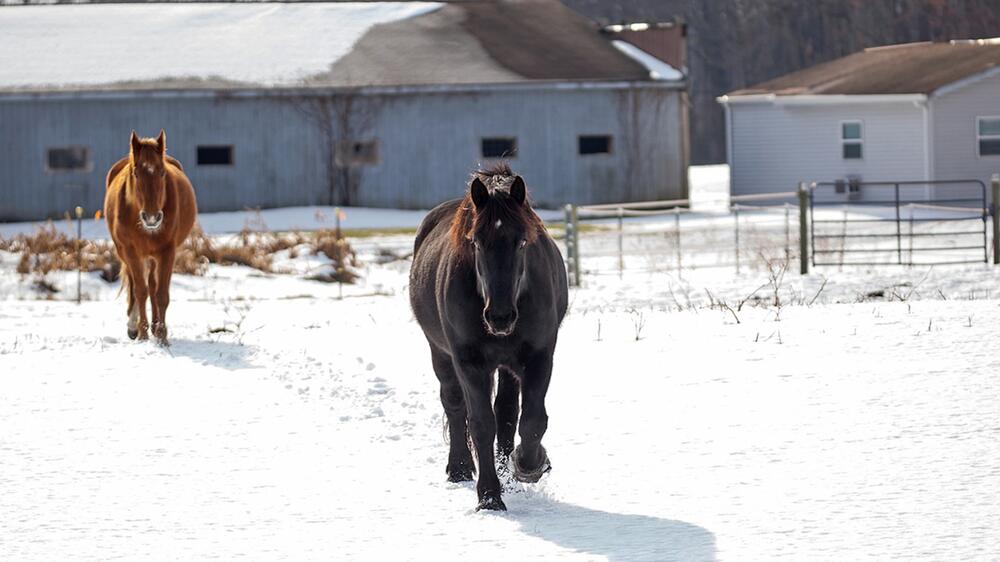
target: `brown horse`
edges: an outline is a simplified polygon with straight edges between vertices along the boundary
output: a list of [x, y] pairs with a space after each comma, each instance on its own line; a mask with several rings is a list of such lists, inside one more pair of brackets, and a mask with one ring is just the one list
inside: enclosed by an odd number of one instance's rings
[[109, 171], [106, 180], [105, 215], [116, 252], [122, 263], [122, 282], [128, 296], [128, 336], [132, 339], [148, 340], [146, 304], [147, 296], [151, 301], [153, 334], [161, 344], [167, 345], [166, 309], [169, 303], [169, 288], [176, 250], [184, 241], [192, 229], [198, 213], [194, 190], [178, 160], [166, 155], [165, 131], [161, 130], [157, 138], [139, 138], [133, 130], [131, 134], [129, 155], [115, 163]]

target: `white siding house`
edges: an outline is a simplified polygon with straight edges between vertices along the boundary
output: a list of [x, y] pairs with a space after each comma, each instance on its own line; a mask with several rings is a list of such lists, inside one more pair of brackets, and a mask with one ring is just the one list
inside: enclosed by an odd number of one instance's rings
[[[726, 111], [728, 160], [731, 173], [731, 190], [734, 195], [794, 190], [799, 182], [832, 182], [843, 179], [849, 188], [834, 196], [852, 200], [885, 199], [885, 194], [864, 186], [852, 194], [849, 181], [882, 182], [974, 179], [988, 184], [991, 175], [1000, 171], [1000, 41], [924, 43], [870, 49], [718, 98]], [[929, 185], [912, 189], [909, 197], [933, 197], [936, 187]], [[970, 186], [962, 190], [978, 194], [978, 187]]]

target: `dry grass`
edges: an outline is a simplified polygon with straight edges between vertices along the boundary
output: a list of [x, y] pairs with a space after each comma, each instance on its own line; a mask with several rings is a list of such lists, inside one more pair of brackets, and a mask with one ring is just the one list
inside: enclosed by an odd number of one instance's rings
[[[285, 232], [255, 231], [247, 227], [234, 237], [212, 239], [197, 226], [176, 254], [174, 272], [192, 275], [204, 275], [209, 264], [226, 265], [241, 265], [269, 273], [288, 273], [274, 270], [275, 254], [286, 251], [291, 259], [304, 252], [326, 255], [331, 261], [331, 271], [309, 277], [318, 281], [351, 283], [358, 277], [349, 269], [359, 266], [355, 252], [340, 232], [330, 229], [311, 232]], [[19, 235], [10, 240], [0, 239], [0, 250], [20, 254], [17, 271], [23, 275], [33, 274], [43, 277], [52, 271], [100, 271], [105, 281], [114, 282], [120, 271], [120, 265], [111, 242], [100, 240], [83, 240], [79, 242], [79, 257], [76, 239], [58, 231], [50, 221], [30, 235]]]
[[43, 276], [53, 271], [74, 271], [80, 269], [86, 272], [100, 271], [105, 278], [110, 280], [116, 277], [120, 267], [112, 245], [109, 241], [97, 240], [81, 240], [78, 247], [77, 240], [56, 229], [52, 222], [48, 222], [30, 235], [18, 235], [9, 240], [0, 239], [0, 250], [21, 255], [16, 270], [23, 275], [34, 274]]

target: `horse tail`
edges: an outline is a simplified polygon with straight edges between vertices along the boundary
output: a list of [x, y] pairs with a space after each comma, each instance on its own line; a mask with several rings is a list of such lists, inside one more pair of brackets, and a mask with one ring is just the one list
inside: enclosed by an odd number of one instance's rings
[[127, 288], [129, 278], [127, 274], [126, 267], [126, 263], [122, 260], [120, 260], [121, 265], [119, 273], [120, 278], [121, 282], [118, 293], [116, 294], [116, 298], [120, 296]]

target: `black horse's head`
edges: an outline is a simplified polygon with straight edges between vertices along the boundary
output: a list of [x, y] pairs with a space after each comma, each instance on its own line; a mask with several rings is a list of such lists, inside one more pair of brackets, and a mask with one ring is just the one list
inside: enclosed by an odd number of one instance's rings
[[[518, 316], [518, 300], [525, 288], [527, 248], [537, 239], [542, 224], [528, 203], [525, 184], [522, 177], [511, 175], [476, 175], [471, 182], [469, 196], [472, 206], [465, 205], [467, 216], [463, 237], [467, 252], [471, 251], [478, 291], [484, 302], [482, 315], [486, 330], [493, 336], [502, 337], [510, 335], [514, 330]], [[483, 177], [492, 185], [487, 187]]]

